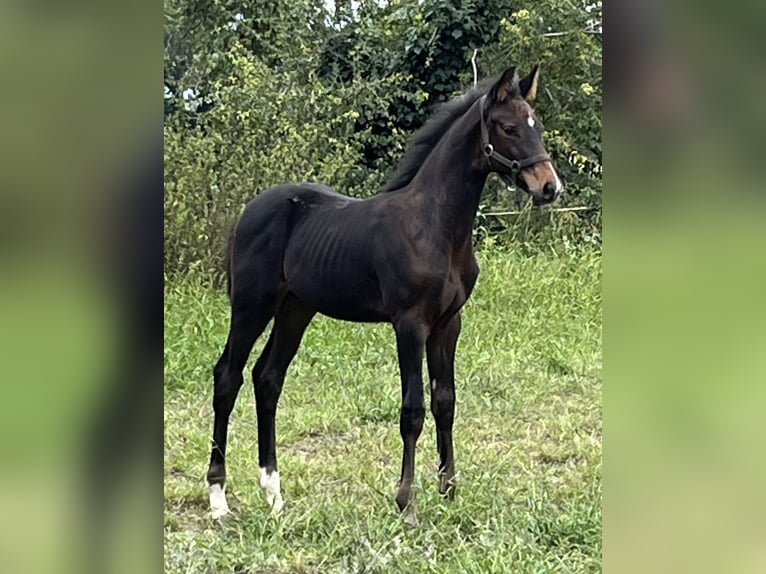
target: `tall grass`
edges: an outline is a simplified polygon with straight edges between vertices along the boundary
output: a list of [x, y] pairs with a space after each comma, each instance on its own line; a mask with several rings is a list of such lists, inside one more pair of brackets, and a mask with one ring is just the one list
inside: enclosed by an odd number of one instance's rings
[[[249, 372], [231, 420], [227, 465], [229, 502], [234, 513], [218, 524], [209, 518], [204, 478], [212, 429], [212, 368], [225, 340], [229, 312], [225, 296], [191, 277], [166, 287], [165, 381], [165, 563], [167, 572], [331, 573], [452, 572], [600, 572], [601, 543], [601, 256], [587, 247], [527, 255], [493, 248], [478, 253], [482, 271], [474, 294], [465, 307], [457, 357], [457, 409], [454, 435], [459, 482], [457, 499], [448, 502], [437, 495], [437, 462], [433, 421], [429, 416], [418, 444], [416, 479], [420, 527], [405, 529], [393, 502], [402, 453], [398, 425], [400, 391], [393, 333], [390, 326], [352, 324], [316, 317], [287, 376], [277, 418], [278, 452], [286, 505], [280, 517], [271, 517], [258, 487], [257, 436]], [[249, 367], [265, 341], [265, 335], [256, 345]]]

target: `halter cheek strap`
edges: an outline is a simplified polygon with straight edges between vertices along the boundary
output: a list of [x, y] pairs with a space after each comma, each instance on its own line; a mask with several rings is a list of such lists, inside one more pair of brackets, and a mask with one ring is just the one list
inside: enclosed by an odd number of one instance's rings
[[486, 95], [480, 99], [480, 121], [482, 145], [482, 149], [484, 154], [488, 160], [494, 160], [500, 164], [510, 169], [514, 182], [521, 170], [532, 165], [546, 161], [550, 161], [550, 156], [546, 153], [542, 153], [522, 159], [510, 159], [497, 152], [489, 141], [489, 135], [485, 115]]

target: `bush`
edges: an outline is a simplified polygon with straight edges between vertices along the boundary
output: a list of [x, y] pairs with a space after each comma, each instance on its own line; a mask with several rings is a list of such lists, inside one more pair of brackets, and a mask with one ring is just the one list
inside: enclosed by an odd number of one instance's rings
[[[481, 76], [495, 73], [514, 62], [525, 73], [535, 62], [544, 65], [536, 106], [547, 127], [546, 143], [567, 189], [566, 205], [590, 208], [582, 212], [531, 211], [492, 177], [480, 209], [476, 240], [511, 241], [533, 248], [554, 241], [592, 242], [600, 237], [601, 175], [601, 110], [600, 36], [590, 30], [600, 19], [600, 3], [588, 12], [583, 5], [544, 0], [512, 12], [503, 1], [429, 4], [360, 2], [356, 15], [342, 2], [343, 11], [327, 15], [323, 2], [304, 1], [304, 8], [250, 17], [247, 4], [230, 0], [201, 15], [207, 5], [187, 0], [173, 0], [166, 12], [165, 222], [165, 270], [168, 278], [196, 269], [208, 274], [219, 272], [229, 227], [249, 199], [269, 186], [292, 181], [317, 181], [350, 195], [366, 198], [382, 186], [400, 158], [409, 135], [431, 114], [434, 105], [467, 89], [474, 80], [469, 59], [478, 47]], [[499, 218], [483, 215], [498, 208], [522, 211], [520, 215]]]

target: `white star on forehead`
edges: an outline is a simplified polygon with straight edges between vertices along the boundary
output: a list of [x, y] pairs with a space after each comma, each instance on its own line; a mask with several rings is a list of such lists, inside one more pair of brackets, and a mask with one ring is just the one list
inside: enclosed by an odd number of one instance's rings
[[529, 115], [527, 119], [527, 123], [529, 126], [530, 127], [534, 127], [535, 125], [535, 121], [531, 115]]

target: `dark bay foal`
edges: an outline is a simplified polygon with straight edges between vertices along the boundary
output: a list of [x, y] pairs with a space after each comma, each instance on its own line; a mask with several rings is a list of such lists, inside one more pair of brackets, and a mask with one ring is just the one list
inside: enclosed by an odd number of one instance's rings
[[454, 359], [461, 326], [460, 310], [472, 292], [479, 271], [472, 247], [472, 226], [488, 173], [495, 172], [527, 191], [537, 205], [554, 201], [563, 189], [542, 142], [543, 126], [529, 105], [537, 89], [539, 71], [537, 67], [520, 81], [511, 67], [488, 89], [476, 89], [442, 107], [414, 137], [394, 177], [377, 195], [365, 200], [354, 199], [312, 183], [288, 184], [268, 189], [250, 201], [231, 233], [227, 274], [231, 309], [230, 331], [222, 354], [214, 369], [214, 431], [208, 478], [211, 510], [215, 518], [229, 512], [225, 494], [225, 451], [229, 418], [243, 380], [243, 369], [254, 344], [273, 317], [274, 326], [252, 373], [257, 415], [260, 483], [274, 512], [283, 506], [276, 454], [275, 415], [286, 372], [300, 345], [302, 335], [316, 313], [347, 321], [390, 323], [395, 331], [402, 392], [400, 431], [403, 443], [401, 478], [395, 502], [411, 521], [415, 519], [413, 484], [416, 446], [426, 416], [421, 362], [426, 355], [430, 385], [430, 407], [436, 422], [440, 493], [453, 495], [455, 471], [452, 437], [455, 398]]

